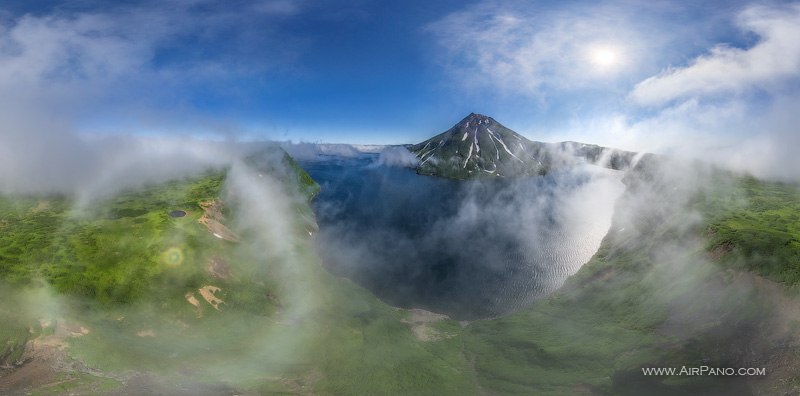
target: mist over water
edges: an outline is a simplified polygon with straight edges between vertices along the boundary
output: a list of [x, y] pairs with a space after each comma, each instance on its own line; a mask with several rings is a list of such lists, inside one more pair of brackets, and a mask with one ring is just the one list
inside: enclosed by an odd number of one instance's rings
[[377, 156], [367, 154], [354, 158], [330, 156], [301, 164], [323, 188], [313, 204], [321, 227], [315, 243], [330, 272], [352, 279], [392, 305], [409, 308], [423, 308], [464, 320], [494, 317], [515, 311], [556, 290], [594, 254], [610, 226], [614, 202], [623, 190], [621, 173], [588, 165], [565, 172], [545, 176], [509, 180], [459, 181], [417, 175], [411, 168], [376, 165]]

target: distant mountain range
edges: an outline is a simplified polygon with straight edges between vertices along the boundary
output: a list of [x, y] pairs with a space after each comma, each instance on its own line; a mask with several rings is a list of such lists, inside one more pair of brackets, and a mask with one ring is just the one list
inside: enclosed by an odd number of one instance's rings
[[523, 175], [542, 175], [553, 169], [574, 165], [579, 162], [587, 162], [615, 169], [624, 169], [630, 166], [637, 153], [598, 146], [573, 142], [547, 143], [532, 141], [504, 126], [489, 116], [472, 113], [448, 130], [425, 141], [406, 147], [419, 158], [417, 173], [457, 179], [518, 176]]

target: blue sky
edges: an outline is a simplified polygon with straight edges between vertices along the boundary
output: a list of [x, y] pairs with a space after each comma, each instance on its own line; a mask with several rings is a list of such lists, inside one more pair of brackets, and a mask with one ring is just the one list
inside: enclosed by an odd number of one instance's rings
[[321, 1], [299, 0], [225, 1], [181, 0], [177, 1], [95, 2], [6, 1], [0, 4], [0, 116], [7, 121], [4, 130], [63, 130], [67, 133], [90, 134], [190, 135], [199, 137], [359, 143], [414, 143], [444, 130], [472, 111], [487, 114], [530, 138], [543, 141], [577, 140], [632, 149], [670, 152], [691, 139], [699, 152], [730, 147], [735, 142], [752, 140], [763, 152], [730, 154], [745, 158], [794, 142], [794, 106], [800, 96], [800, 6], [792, 2], [558, 1]]

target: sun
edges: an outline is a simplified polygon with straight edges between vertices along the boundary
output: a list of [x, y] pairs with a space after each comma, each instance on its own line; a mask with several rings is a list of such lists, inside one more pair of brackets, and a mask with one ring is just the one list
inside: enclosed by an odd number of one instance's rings
[[593, 49], [590, 55], [591, 62], [596, 66], [605, 68], [613, 66], [617, 64], [619, 56], [613, 49], [600, 47]]
[[603, 42], [596, 42], [592, 43], [586, 43], [581, 50], [583, 69], [587, 75], [596, 78], [608, 79], [617, 76], [623, 71], [629, 67], [631, 61], [630, 56], [623, 43]]

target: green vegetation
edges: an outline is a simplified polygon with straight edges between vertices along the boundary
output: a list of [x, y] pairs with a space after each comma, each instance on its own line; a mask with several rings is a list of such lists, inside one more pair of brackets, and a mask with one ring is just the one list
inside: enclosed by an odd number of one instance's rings
[[[384, 304], [351, 282], [333, 277], [321, 267], [307, 234], [314, 231], [313, 214], [306, 200], [320, 188], [286, 156], [282, 165], [251, 163], [281, 179], [290, 198], [297, 190], [301, 198], [290, 202], [295, 213], [285, 238], [287, 252], [271, 253], [252, 229], [237, 229], [243, 240], [238, 243], [217, 239], [199, 221], [204, 212], [200, 203], [225, 197], [226, 170], [126, 192], [78, 209], [68, 197], [2, 197], [0, 215], [3, 220], [1, 278], [9, 283], [2, 289], [11, 296], [34, 296], [0, 306], [0, 319], [11, 324], [0, 329], [3, 361], [14, 364], [22, 355], [25, 342], [38, 336], [57, 337], [69, 345], [68, 355], [88, 366], [121, 377], [132, 371], [162, 376], [177, 376], [192, 373], [192, 381], [208, 387], [223, 385], [265, 393], [286, 392], [294, 393], [309, 389], [335, 394], [468, 394], [475, 388], [456, 339], [420, 343], [402, 321], [403, 313]], [[61, 381], [49, 381], [36, 391], [41, 394], [76, 393], [104, 393], [119, 384], [113, 381], [83, 373]], [[220, 287], [212, 296], [224, 301], [218, 310], [206, 301], [199, 289], [207, 286]], [[224, 211], [235, 228], [235, 214], [249, 210], [233, 198]], [[171, 210], [186, 211], [185, 217], [169, 217]], [[40, 320], [50, 323], [40, 330]]]
[[[68, 208], [69, 201], [61, 196], [42, 199], [0, 197], [0, 216], [4, 225], [4, 231], [0, 236], [0, 277], [13, 284], [28, 285], [36, 280], [44, 281], [60, 293], [77, 297], [84, 297], [103, 304], [134, 302], [146, 293], [158, 292], [157, 281], [167, 281], [162, 254], [178, 242], [175, 238], [181, 237], [181, 243], [191, 248], [207, 243], [214, 237], [195, 229], [181, 227], [186, 223], [199, 218], [201, 211], [197, 202], [217, 196], [224, 174], [217, 172], [197, 180], [174, 181], [164, 186], [150, 187], [123, 195], [87, 208], [75, 209]], [[175, 220], [167, 214], [174, 209], [186, 210], [191, 215]], [[193, 249], [185, 249], [188, 254], [200, 253]]]
[[74, 395], [105, 394], [119, 388], [121, 384], [117, 381], [109, 378], [99, 377], [82, 373], [61, 373], [52, 384], [37, 389], [29, 394], [32, 396], [53, 396], [69, 394]]
[[[769, 359], [784, 359], [789, 368], [797, 364], [797, 347], [783, 340], [779, 350], [773, 345], [792, 335], [774, 324], [781, 313], [776, 310], [776, 301], [783, 295], [779, 288], [772, 289], [737, 271], [744, 267], [788, 283], [800, 264], [797, 247], [790, 235], [797, 235], [797, 209], [800, 204], [796, 186], [774, 184], [716, 173], [713, 182], [687, 201], [668, 184], [661, 184], [646, 174], [628, 175], [629, 190], [617, 205], [633, 212], [631, 218], [618, 217], [596, 255], [558, 293], [516, 314], [495, 320], [473, 323], [463, 335], [465, 348], [474, 364], [481, 387], [503, 394], [681, 394], [687, 392], [703, 394], [733, 394], [754, 385], [746, 378], [702, 377], [645, 377], [641, 367], [766, 367], [769, 372], [782, 370], [764, 363]], [[770, 392], [789, 389], [798, 378], [775, 385], [778, 379], [758, 385]], [[632, 186], [654, 188], [647, 192], [633, 192]], [[716, 249], [720, 246], [727, 246], [723, 256]]]
[[[249, 209], [225, 192], [227, 171], [215, 171], [196, 177], [138, 189], [78, 209], [68, 197], [0, 197], [0, 287], [6, 297], [0, 305], [0, 364], [14, 364], [23, 356], [23, 345], [31, 339], [56, 337], [68, 345], [67, 353], [89, 367], [120, 377], [136, 372], [191, 382], [192, 386], [224, 387], [264, 394], [280, 393], [458, 395], [481, 394], [671, 394], [689, 391], [706, 394], [729, 394], [754, 385], [741, 378], [697, 377], [644, 377], [640, 368], [693, 366], [785, 368], [763, 358], [796, 368], [798, 349], [786, 339], [798, 323], [782, 320], [776, 299], [786, 298], [781, 288], [771, 289], [744, 269], [792, 286], [797, 284], [800, 197], [796, 187], [719, 174], [698, 193], [687, 196], [654, 177], [655, 170], [640, 169], [627, 177], [628, 191], [618, 204], [629, 216], [619, 215], [596, 255], [558, 293], [510, 316], [462, 325], [449, 319], [427, 324], [439, 336], [423, 340], [412, 332], [408, 313], [388, 306], [348, 280], [336, 278], [322, 268], [308, 236], [316, 230], [307, 200], [320, 188], [287, 157], [275, 164], [249, 159], [248, 165], [277, 176], [293, 200], [281, 251], [259, 242], [260, 234], [234, 221]], [[101, 394], [126, 386], [116, 380], [73, 371], [33, 394]], [[199, 221], [205, 212], [199, 203], [225, 198], [226, 224], [242, 237], [239, 243], [218, 239]], [[767, 381], [757, 389], [767, 393], [783, 392], [800, 382], [787, 373], [779, 385]], [[219, 287], [207, 302], [200, 289], [208, 286]], [[186, 210], [186, 217], [169, 217], [171, 210]], [[225, 301], [215, 310], [213, 297]]]
[[713, 198], [703, 196], [702, 205], [709, 213], [709, 250], [716, 252], [723, 264], [752, 271], [778, 282], [792, 286], [800, 282], [800, 188], [795, 185], [763, 182], [748, 176], [737, 181], [737, 194]]
[[374, 394], [461, 395], [474, 393], [474, 384], [464, 358], [460, 352], [460, 341], [456, 339], [445, 339], [433, 342], [421, 342], [413, 336], [407, 324], [401, 322], [402, 312], [387, 306], [348, 280], [335, 279], [326, 274], [330, 283], [322, 297], [325, 302], [314, 316], [326, 330], [316, 335], [317, 343], [313, 349], [320, 362], [319, 370], [325, 374], [316, 387], [321, 393], [342, 394]]
[[[0, 366], [7, 366], [19, 362], [23, 355], [25, 344], [31, 337], [35, 337], [40, 330], [38, 322], [19, 310], [20, 302], [16, 296], [3, 293], [6, 299], [3, 304], [0, 304], [0, 333]], [[5, 292], [12, 289], [0, 282], [0, 290]]]

